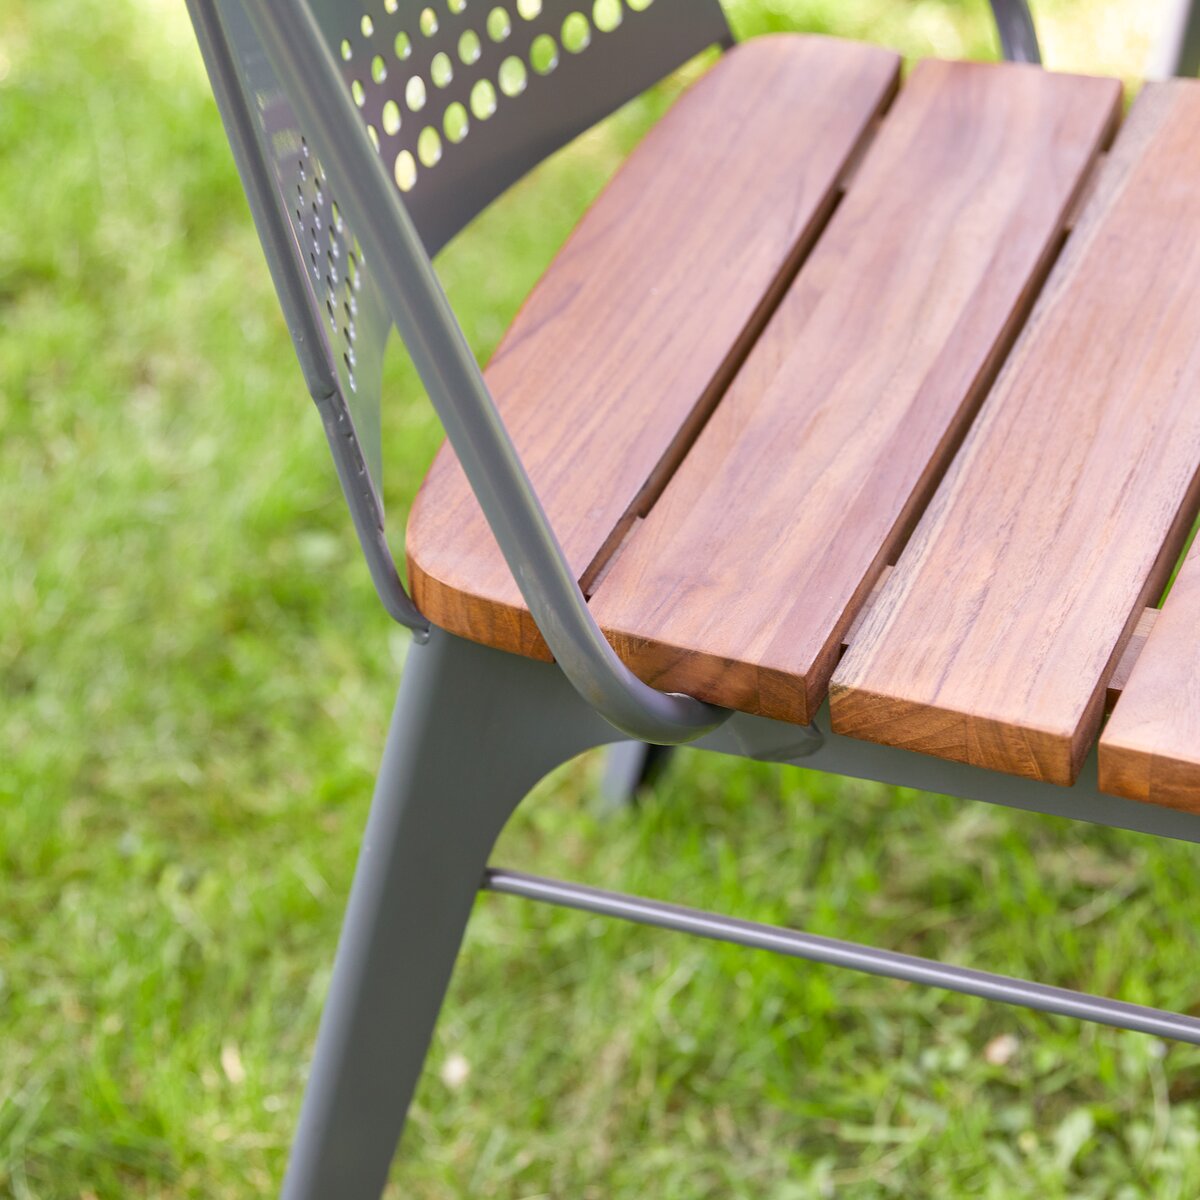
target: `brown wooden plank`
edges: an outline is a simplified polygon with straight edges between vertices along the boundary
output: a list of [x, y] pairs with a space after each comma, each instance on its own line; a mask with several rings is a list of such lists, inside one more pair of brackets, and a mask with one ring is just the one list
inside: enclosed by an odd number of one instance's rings
[[[1111, 711], [1128, 683], [1133, 670], [1160, 614], [1159, 608], [1144, 608], [1141, 613], [1134, 629], [1106, 684], [1106, 710]], [[853, 644], [874, 605], [882, 594], [885, 583], [894, 568], [889, 565], [883, 569], [866, 602], [856, 615], [843, 637], [842, 647], [843, 651]]]
[[848, 734], [1061, 784], [1072, 782], [1099, 731], [1108, 681], [1147, 604], [1156, 600], [1191, 522], [1200, 458], [1200, 160], [1200, 82], [1152, 84], [1141, 94], [1104, 168], [1104, 175], [1017, 348], [868, 618], [832, 680], [833, 727]]
[[[892, 52], [824, 38], [787, 35], [752, 40], [727, 54], [652, 130], [592, 207], [528, 299], [487, 368], [486, 377], [564, 550], [581, 579], [596, 572], [636, 515], [641, 498], [657, 489], [726, 385], [837, 197], [837, 182], [875, 116], [894, 93], [900, 64]], [[433, 622], [456, 633], [521, 654], [548, 655], [452, 452], [444, 447], [413, 506], [407, 541], [410, 576], [417, 603]]]
[[1192, 548], [1137, 661], [1099, 744], [1099, 787], [1104, 792], [1200, 813], [1200, 540]]
[[810, 721], [823, 699], [844, 634], [933, 487], [1058, 247], [1072, 200], [1115, 122], [1120, 89], [1114, 81], [1053, 75], [1025, 66], [931, 62], [919, 64], [885, 119], [848, 193], [738, 377], [658, 502], [617, 559], [592, 600], [593, 611], [624, 659], [646, 680], [738, 709], [789, 720]]

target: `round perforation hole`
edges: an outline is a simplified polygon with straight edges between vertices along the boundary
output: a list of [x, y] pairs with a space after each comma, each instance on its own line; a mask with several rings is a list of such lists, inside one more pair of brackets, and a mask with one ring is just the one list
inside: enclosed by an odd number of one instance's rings
[[380, 148], [380, 140], [378, 132], [374, 125], [368, 124], [367, 131], [370, 139], [377, 153]]
[[516, 8], [520, 17], [527, 21], [532, 21], [541, 15], [543, 8], [542, 0], [516, 0]]
[[351, 44], [348, 40], [343, 39], [340, 45], [340, 50], [341, 56], [344, 61], [349, 61], [352, 57], [353, 52]]
[[547, 75], [557, 66], [559, 59], [558, 47], [553, 38], [546, 34], [541, 34], [535, 38], [530, 48], [530, 64], [538, 74]]
[[432, 82], [439, 88], [445, 88], [452, 82], [454, 73], [450, 57], [444, 52], [439, 52], [433, 57], [430, 67], [430, 74]]
[[396, 58], [401, 62], [409, 58], [412, 52], [412, 44], [411, 39], [406, 32], [401, 32], [396, 35], [393, 47]]
[[479, 36], [474, 30], [467, 30], [461, 36], [458, 43], [458, 52], [461, 62], [465, 65], [472, 65], [479, 60], [482, 48]]
[[381, 55], [375, 55], [371, 62], [371, 78], [377, 84], [384, 82], [387, 77], [387, 67], [385, 61]]
[[418, 25], [422, 34], [427, 37], [431, 37], [438, 32], [439, 25], [438, 18], [432, 7], [426, 7], [420, 14]]
[[486, 23], [487, 35], [495, 42], [502, 42], [511, 34], [512, 28], [511, 19], [506, 9], [498, 6], [494, 8], [489, 12]]
[[639, 12], [644, 11], [650, 7], [654, 0], [624, 0], [632, 11]]
[[621, 0], [595, 0], [593, 7], [593, 22], [597, 30], [601, 32], [613, 32], [620, 24], [623, 16]]
[[366, 38], [370, 38], [374, 33], [374, 25], [373, 20], [368, 14], [364, 14], [361, 19], [360, 27], [362, 35]]
[[[415, 185], [417, 174], [416, 162], [411, 152], [406, 149], [397, 154], [394, 164], [394, 177], [398, 187], [403, 191], [407, 192]], [[355, 288], [360, 286], [361, 273], [355, 272]]]
[[443, 128], [447, 139], [452, 143], [458, 144], [466, 137], [469, 127], [469, 120], [465, 106], [459, 102], [453, 102], [447, 107], [443, 121]]
[[361, 108], [365, 102], [365, 90], [363, 85], [360, 80], [354, 79], [351, 85], [351, 94], [356, 105]]
[[498, 76], [498, 82], [501, 90], [506, 96], [515, 97], [521, 94], [525, 90], [528, 80], [528, 73], [524, 62], [515, 56], [508, 56], [500, 65]]
[[389, 14], [395, 14], [398, 10], [399, 5], [397, 0], [384, 0], [384, 5], [385, 11]]
[[591, 38], [591, 29], [586, 17], [581, 13], [576, 12], [568, 15], [563, 21], [561, 38], [563, 47], [569, 52], [578, 53], [582, 51], [589, 45]]
[[405, 90], [405, 100], [410, 111], [417, 112], [424, 108], [427, 100], [427, 90], [423, 79], [419, 76], [414, 76], [408, 80]]
[[417, 146], [417, 156], [423, 166], [430, 167], [435, 165], [442, 159], [443, 147], [441, 136], [433, 126], [427, 126], [420, 133]]
[[465, 11], [467, 6], [467, 0], [448, 0], [447, 7], [450, 13], [454, 15], [458, 15]]
[[470, 96], [470, 106], [471, 112], [477, 119], [486, 120], [496, 112], [497, 106], [497, 97], [495, 89], [489, 80], [479, 80], [473, 85]]
[[388, 100], [382, 108], [381, 118], [384, 131], [388, 136], [393, 136], [399, 132], [402, 122], [400, 106], [395, 100]]

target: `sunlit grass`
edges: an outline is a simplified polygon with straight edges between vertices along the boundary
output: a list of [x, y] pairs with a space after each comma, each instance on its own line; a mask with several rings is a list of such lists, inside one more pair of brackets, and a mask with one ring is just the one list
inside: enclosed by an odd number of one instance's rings
[[[173, 0], [0, 0], [0, 820], [0, 1196], [29, 1200], [267, 1196], [278, 1186], [405, 640], [380, 610], [361, 564], [181, 10]], [[1198, 1052], [501, 899], [481, 900], [395, 1175], [396, 1197], [876, 1197], [897, 1196], [1194, 1197], [1200, 1190]], [[590, 809], [596, 762], [585, 759], [549, 781], [505, 834], [499, 861], [1186, 1010], [1198, 1005], [1191, 849], [953, 801], [686, 754], [639, 814], [600, 821]], [[584, 139], [497, 205], [438, 263], [474, 346], [485, 355], [576, 217], [678, 85], [672, 83]], [[740, 35], [799, 27], [888, 42], [910, 54], [992, 55], [995, 44], [982, 3], [741, 0], [730, 7]], [[1050, 64], [1138, 76], [1157, 15], [1151, 5], [1048, 0], [1039, 5]], [[389, 361], [385, 426], [390, 524], [397, 529], [440, 434], [401, 355]]]

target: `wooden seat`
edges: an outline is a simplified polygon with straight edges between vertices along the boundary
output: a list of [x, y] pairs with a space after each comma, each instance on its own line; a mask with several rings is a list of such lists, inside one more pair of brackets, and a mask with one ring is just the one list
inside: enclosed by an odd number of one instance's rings
[[[485, 374], [599, 624], [632, 670], [653, 685], [784, 721], [811, 722], [828, 695], [837, 732], [1051, 782], [1071, 784], [1098, 740], [1107, 705], [1125, 688], [1099, 750], [1102, 788], [1123, 795], [1200, 809], [1200, 562], [1190, 562], [1160, 619], [1154, 609], [1200, 505], [1200, 125], [1200, 83], [1149, 84], [1120, 128], [1120, 85], [1011, 65], [922, 62], [898, 91], [896, 57], [872, 47], [809, 37], [760, 38], [726, 55], [653, 130], [591, 209], [519, 313]], [[537, 658], [548, 654], [452, 454], [443, 447], [416, 501], [407, 536], [414, 599], [435, 624], [476, 641]]]
[[[490, 361], [485, 377], [572, 567], [589, 584], [636, 517], [642, 514], [715, 404], [834, 205], [844, 172], [897, 85], [900, 59], [886, 50], [827, 39], [784, 36], [753, 40], [730, 51], [652, 130], [590, 210], [528, 299]], [[549, 656], [452, 452], [444, 447], [411, 512], [406, 546], [414, 597], [426, 616], [442, 627], [493, 646], [539, 657]]]

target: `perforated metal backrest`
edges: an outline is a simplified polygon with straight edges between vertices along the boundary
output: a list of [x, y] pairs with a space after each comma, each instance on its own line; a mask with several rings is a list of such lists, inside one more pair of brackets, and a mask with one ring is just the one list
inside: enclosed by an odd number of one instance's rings
[[[430, 256], [499, 193], [560, 146], [710, 44], [730, 40], [719, 0], [507, 0], [501, 4], [476, 0], [309, 0], [309, 9], [341, 68], [342, 78]], [[346, 215], [338, 205], [338, 181], [328, 177], [256, 35], [242, 0], [212, 0], [216, 14], [283, 211], [290, 222], [314, 324], [292, 332], [312, 390], [342, 393], [377, 492], [381, 475], [380, 418], [381, 365], [391, 322]]]
[[342, 63], [344, 80], [406, 199], [407, 208], [431, 255], [497, 194], [551, 152], [707, 46], [731, 37], [718, 0], [397, 0], [309, 0], [315, 18]]

